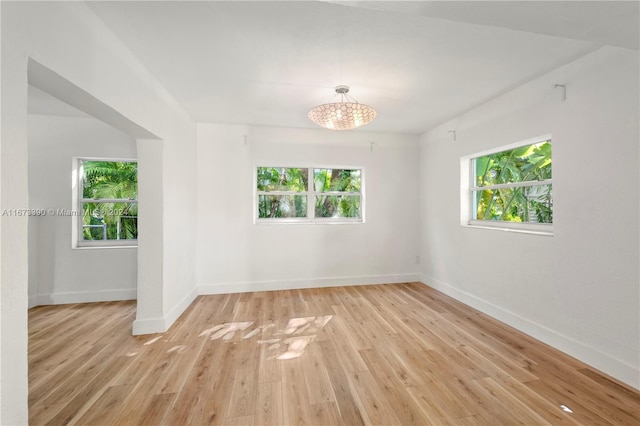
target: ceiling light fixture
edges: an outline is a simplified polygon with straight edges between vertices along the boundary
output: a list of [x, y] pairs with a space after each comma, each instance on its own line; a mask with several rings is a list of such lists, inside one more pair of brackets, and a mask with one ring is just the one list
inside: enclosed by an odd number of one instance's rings
[[348, 94], [349, 90], [349, 86], [340, 85], [335, 88], [336, 93], [341, 96], [341, 102], [322, 104], [311, 109], [308, 114], [309, 119], [318, 125], [325, 128], [333, 130], [348, 130], [357, 128], [366, 124], [373, 120], [376, 116], [376, 111], [372, 107], [359, 103]]

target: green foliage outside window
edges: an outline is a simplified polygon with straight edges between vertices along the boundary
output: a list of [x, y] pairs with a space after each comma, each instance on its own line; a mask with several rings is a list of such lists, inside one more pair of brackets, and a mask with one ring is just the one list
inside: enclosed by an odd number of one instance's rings
[[308, 169], [294, 168], [259, 167], [257, 171], [257, 187], [258, 191], [271, 192], [293, 192], [294, 194], [262, 194], [258, 195], [258, 204], [259, 218], [302, 218], [307, 216], [307, 199], [306, 195], [296, 195], [295, 193], [305, 192], [307, 190], [308, 178]]
[[326, 218], [336, 217], [343, 218], [356, 218], [360, 217], [360, 201], [361, 179], [360, 170], [330, 169], [314, 169], [314, 186], [316, 192], [335, 192], [358, 193], [356, 196], [350, 195], [321, 195], [316, 197], [315, 208], [315, 217]]
[[84, 161], [82, 163], [82, 196], [83, 200], [82, 205], [83, 227], [82, 236], [84, 240], [128, 240], [137, 239], [138, 232], [137, 227], [138, 208], [137, 199], [137, 162], [99, 161]]
[[[344, 169], [320, 169], [269, 167], [257, 167], [258, 218], [307, 218], [307, 206], [309, 194], [313, 192], [321, 194], [315, 194], [313, 212], [314, 218], [361, 218], [360, 204], [361, 178], [361, 171]], [[314, 179], [310, 188], [309, 178]]]
[[302, 192], [307, 191], [308, 169], [296, 168], [258, 167], [257, 174], [257, 189], [260, 191], [285, 191]]
[[[475, 214], [477, 220], [491, 220], [517, 222], [552, 223], [553, 219], [553, 208], [552, 187], [551, 183], [538, 184], [538, 181], [552, 180], [552, 157], [550, 140], [539, 143], [525, 146], [510, 150], [504, 151], [474, 159], [475, 181], [474, 197], [475, 201]], [[514, 184], [508, 187], [496, 187], [494, 186]]]

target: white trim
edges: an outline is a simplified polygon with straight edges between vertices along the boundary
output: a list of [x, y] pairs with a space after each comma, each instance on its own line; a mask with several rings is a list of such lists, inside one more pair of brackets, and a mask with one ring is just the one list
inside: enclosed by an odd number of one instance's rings
[[205, 284], [198, 284], [197, 288], [200, 295], [237, 293], [299, 289], [362, 285], [387, 284], [410, 282], [419, 281], [421, 276], [419, 273], [409, 273], [405, 274], [400, 274], [369, 276], [330, 277], [313, 279], [281, 280], [257, 281], [229, 283]]
[[141, 335], [159, 333], [165, 333], [168, 329], [166, 320], [162, 317], [155, 317], [157, 318], [140, 320], [136, 319], [132, 325], [132, 335]]
[[357, 218], [318, 218], [314, 219], [304, 218], [280, 218], [278, 219], [269, 218], [265, 219], [260, 219], [256, 220], [255, 225], [259, 226], [274, 225], [319, 225], [334, 224], [339, 225], [352, 224], [364, 224], [364, 220]]
[[100, 248], [98, 249], [113, 248], [138, 248], [138, 239], [130, 239], [128, 240], [88, 240], [78, 241], [76, 246], [71, 249], [93, 249]]
[[528, 223], [482, 220], [476, 220], [474, 208], [475, 204], [475, 195], [478, 191], [522, 187], [531, 187], [545, 185], [553, 185], [553, 179], [489, 185], [477, 188], [475, 180], [474, 160], [481, 157], [526, 146], [547, 142], [552, 142], [552, 134], [547, 134], [520, 141], [472, 154], [460, 157], [460, 226], [470, 228], [507, 231], [527, 234], [553, 236], [553, 224]]
[[498, 230], [506, 232], [512, 232], [546, 236], [553, 236], [553, 224], [531, 223], [510, 222], [496, 221], [482, 221], [472, 220], [465, 224], [461, 225], [466, 228], [471, 228], [493, 230]]
[[139, 335], [161, 333], [165, 333], [186, 310], [193, 302], [198, 295], [197, 289], [195, 286], [182, 300], [173, 307], [169, 313], [164, 316], [146, 319], [138, 319], [134, 320], [132, 328], [132, 335]]
[[[99, 249], [97, 250], [108, 249], [137, 249], [139, 245], [135, 244], [126, 245], [118, 244], [118, 240], [108, 240], [113, 241], [117, 244], [109, 245], [104, 244], [102, 245], [84, 245], [84, 244], [80, 246], [72, 247], [73, 250], [94, 250]], [[128, 240], [133, 241], [137, 243], [137, 240]], [[119, 241], [125, 241], [124, 239]]]
[[85, 203], [123, 203], [138, 204], [138, 199], [87, 199], [83, 197], [82, 175], [84, 175], [82, 163], [88, 161], [121, 162], [138, 163], [138, 160], [134, 158], [110, 158], [74, 156], [72, 159], [72, 205], [71, 210], [80, 213], [72, 215], [72, 249], [83, 248], [126, 247], [137, 247], [139, 240], [83, 240], [83, 215]]
[[84, 291], [74, 292], [65, 292], [45, 294], [39, 294], [29, 297], [29, 307], [33, 307], [43, 305], [52, 305], [76, 303], [87, 303], [130, 300], [135, 300], [137, 297], [137, 289], [118, 289], [116, 290]]
[[568, 336], [563, 335], [551, 329], [480, 298], [472, 294], [457, 288], [453, 285], [427, 276], [423, 273], [420, 282], [445, 294], [522, 332], [584, 362], [589, 365], [635, 388], [640, 390], [640, 369], [634, 366], [582, 343]]

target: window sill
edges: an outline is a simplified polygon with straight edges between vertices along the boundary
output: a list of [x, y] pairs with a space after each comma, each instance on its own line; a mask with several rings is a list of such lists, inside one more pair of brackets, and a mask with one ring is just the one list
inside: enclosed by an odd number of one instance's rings
[[135, 244], [137, 245], [76, 245], [71, 248], [73, 249], [83, 250], [106, 249], [137, 249], [139, 245]]
[[473, 221], [467, 224], [462, 224], [463, 227], [467, 228], [471, 228], [491, 230], [526, 234], [551, 237], [554, 235], [553, 230], [553, 225], [549, 224], [533, 224], [529, 223], [525, 224], [505, 222], [497, 223], [489, 223], [478, 221]]
[[364, 220], [360, 219], [354, 220], [302, 220], [280, 219], [271, 220], [267, 219], [261, 219], [257, 220], [254, 220], [254, 224], [259, 226], [280, 225], [351, 225], [364, 224]]

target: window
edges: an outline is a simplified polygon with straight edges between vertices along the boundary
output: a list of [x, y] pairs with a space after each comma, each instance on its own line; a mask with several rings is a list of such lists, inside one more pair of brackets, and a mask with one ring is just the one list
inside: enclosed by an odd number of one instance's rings
[[78, 159], [78, 216], [77, 222], [78, 230], [78, 246], [115, 246], [136, 245], [138, 233], [137, 172], [137, 162], [128, 160]]
[[284, 167], [258, 167], [256, 177], [256, 214], [257, 222], [300, 222], [304, 223], [313, 222], [327, 223], [338, 222], [363, 222], [362, 183], [362, 170], [353, 168], [306, 168]]
[[552, 158], [551, 139], [546, 137], [527, 141], [492, 152], [474, 155], [463, 159], [462, 167], [468, 170], [468, 189], [464, 189], [469, 200], [462, 206], [468, 205], [469, 211], [462, 216], [467, 225], [474, 225], [551, 233], [553, 220], [552, 171]]

